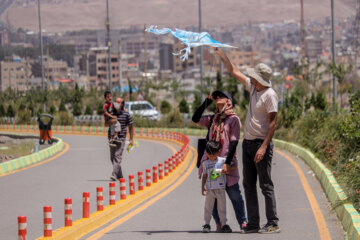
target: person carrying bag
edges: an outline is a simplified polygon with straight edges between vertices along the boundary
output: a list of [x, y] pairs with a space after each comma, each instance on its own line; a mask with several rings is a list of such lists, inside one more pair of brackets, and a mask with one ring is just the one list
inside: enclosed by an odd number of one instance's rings
[[[206, 137], [207, 138], [199, 138], [198, 141], [197, 152], [198, 150], [197, 165], [196, 163], [197, 168], [199, 168], [201, 164], [201, 159], [204, 153], [207, 141], [209, 140], [209, 131], [213, 120], [214, 114], [212, 115], [208, 115], [209, 119], [210, 119], [209, 122], [208, 131]], [[199, 122], [201, 118], [203, 113], [207, 107], [211, 104], [212, 100], [212, 96], [210, 94], [210, 96], [206, 98], [202, 105], [197, 109], [192, 117], [192, 121], [195, 123], [197, 123]]]
[[[221, 149], [218, 157], [226, 158], [221, 174], [226, 174], [226, 192], [230, 199], [234, 209], [237, 221], [241, 230], [246, 227], [247, 219], [244, 202], [240, 190], [238, 182], [240, 178], [239, 174], [236, 150], [240, 136], [241, 124], [239, 117], [235, 113], [233, 107], [232, 98], [230, 94], [226, 92], [217, 90], [213, 92], [195, 112], [191, 120], [198, 125], [206, 127], [209, 129], [207, 136], [207, 140], [212, 140], [220, 143]], [[198, 145], [199, 153], [198, 163], [199, 171], [199, 179], [203, 172], [202, 162], [208, 158], [207, 153], [203, 151], [201, 153], [201, 148], [205, 141], [201, 140]], [[215, 114], [202, 116], [203, 113], [212, 100], [215, 100], [216, 106]], [[217, 209], [217, 204], [214, 205], [213, 216], [217, 226], [217, 231], [221, 231], [222, 228]]]

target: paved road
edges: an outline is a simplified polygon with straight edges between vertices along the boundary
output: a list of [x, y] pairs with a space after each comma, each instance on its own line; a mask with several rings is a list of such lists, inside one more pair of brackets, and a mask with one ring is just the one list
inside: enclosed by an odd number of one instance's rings
[[[69, 151], [60, 157], [48, 163], [14, 174], [0, 178], [0, 188], [2, 192], [0, 200], [0, 239], [14, 239], [17, 235], [17, 215], [28, 215], [28, 236], [30, 240], [42, 235], [42, 205], [53, 205], [53, 230], [63, 226], [63, 204], [64, 198], [69, 197], [73, 198], [73, 218], [78, 220], [81, 216], [82, 191], [89, 191], [91, 195], [91, 202], [95, 203], [95, 190], [97, 186], [104, 186], [104, 191], [107, 187], [111, 168], [108, 158], [109, 154], [104, 138], [100, 137], [72, 136], [67, 135], [61, 136], [70, 146]], [[203, 204], [204, 200], [200, 192], [200, 184], [195, 169], [190, 175], [179, 187], [120, 225], [108, 231], [99, 239], [217, 239], [222, 236], [218, 234], [204, 234], [200, 233], [203, 222]], [[273, 162], [273, 178], [276, 189], [281, 233], [264, 236], [259, 234], [239, 235], [234, 213], [228, 200], [228, 223], [236, 233], [226, 234], [226, 238], [231, 239], [290, 239], [321, 239], [314, 215], [297, 172], [287, 159], [276, 153]], [[158, 143], [139, 141], [141, 147], [129, 154], [125, 153], [124, 162], [125, 176], [150, 167], [172, 155], [172, 151], [167, 147]], [[334, 213], [330, 210], [328, 202], [319, 184], [308, 167], [301, 161], [292, 156], [305, 174], [307, 179], [326, 220], [327, 227], [333, 239], [344, 239], [344, 234]], [[259, 192], [261, 203], [261, 223], [265, 223], [262, 193]], [[191, 138], [191, 144], [196, 147], [196, 138]], [[109, 202], [105, 193], [104, 203]], [[237, 152], [241, 157], [241, 146]], [[96, 231], [83, 238], [91, 237]], [[118, 222], [123, 216], [111, 222]], [[95, 209], [93, 203], [91, 211]]]

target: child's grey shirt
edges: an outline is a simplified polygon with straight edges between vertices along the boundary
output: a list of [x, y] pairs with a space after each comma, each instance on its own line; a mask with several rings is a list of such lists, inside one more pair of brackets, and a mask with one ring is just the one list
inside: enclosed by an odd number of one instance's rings
[[208, 159], [202, 163], [203, 165], [203, 171], [207, 174], [206, 185], [206, 189], [209, 190], [225, 188], [226, 184], [226, 176], [219, 173], [215, 171], [215, 166], [218, 162], [218, 166], [219, 165], [218, 161], [212, 161]]

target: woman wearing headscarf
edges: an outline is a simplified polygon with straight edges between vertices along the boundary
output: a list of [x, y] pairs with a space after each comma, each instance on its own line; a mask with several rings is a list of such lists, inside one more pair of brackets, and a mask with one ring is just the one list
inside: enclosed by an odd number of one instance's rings
[[[240, 178], [238, 168], [238, 162], [236, 150], [240, 136], [241, 124], [239, 117], [234, 113], [231, 95], [229, 93], [217, 90], [207, 97], [203, 103], [195, 112], [192, 118], [193, 122], [201, 126], [206, 126], [209, 130], [209, 140], [220, 142], [221, 146], [221, 151], [218, 157], [224, 157], [226, 160], [222, 171], [226, 174], [226, 191], [232, 203], [238, 223], [240, 227], [240, 232], [246, 226], [247, 220], [244, 203], [238, 183]], [[206, 108], [214, 99], [216, 102], [216, 109], [214, 115], [202, 115]], [[220, 231], [221, 226], [216, 206], [215, 203], [213, 214], [214, 219], [217, 225], [217, 231]], [[202, 162], [208, 158], [205, 151], [200, 161]], [[199, 166], [199, 177], [201, 177], [202, 171], [202, 165]], [[228, 170], [230, 165], [237, 167], [232, 170]]]

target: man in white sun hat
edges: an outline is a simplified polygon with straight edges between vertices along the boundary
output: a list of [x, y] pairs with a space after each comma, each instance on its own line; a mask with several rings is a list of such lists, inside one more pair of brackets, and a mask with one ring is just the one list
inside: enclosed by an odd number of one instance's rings
[[[278, 108], [278, 97], [275, 91], [271, 87], [271, 83], [270, 79], [272, 74], [271, 68], [262, 62], [255, 67], [246, 69], [249, 78], [245, 75], [233, 64], [222, 50], [215, 48], [215, 54], [219, 56], [230, 74], [232, 76], [242, 83], [250, 94], [250, 100], [245, 124], [244, 137], [242, 146], [243, 156], [243, 180], [248, 218], [248, 224], [243, 233], [268, 233], [281, 232], [278, 223], [279, 220], [277, 216], [275, 195], [273, 183], [271, 179], [271, 167], [273, 152], [273, 144], [271, 140], [275, 132]], [[259, 176], [260, 187], [265, 198], [265, 204], [267, 223], [260, 229], [260, 225], [259, 209], [256, 185], [257, 183], [257, 176]]]

